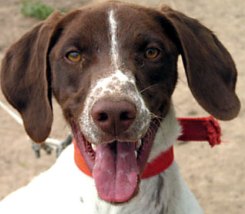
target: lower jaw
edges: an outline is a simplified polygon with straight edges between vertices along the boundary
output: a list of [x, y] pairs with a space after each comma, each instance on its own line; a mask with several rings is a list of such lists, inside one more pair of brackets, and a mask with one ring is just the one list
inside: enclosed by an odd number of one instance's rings
[[[152, 146], [154, 142], [155, 135], [160, 125], [160, 121], [157, 119], [152, 119], [152, 120], [148, 129], [148, 130], [144, 136], [140, 139], [142, 145], [139, 152], [138, 150], [137, 153], [137, 163], [139, 168], [139, 172], [142, 173], [147, 162]], [[77, 145], [79, 149], [81, 154], [84, 158], [91, 172], [92, 173], [95, 162], [96, 152], [92, 147], [90, 142], [87, 141], [80, 129], [80, 127], [77, 122], [72, 121], [71, 124], [72, 131], [77, 143]], [[120, 142], [114, 141], [111, 143], [123, 143], [125, 142]], [[137, 144], [137, 142], [132, 142], [133, 144]]]

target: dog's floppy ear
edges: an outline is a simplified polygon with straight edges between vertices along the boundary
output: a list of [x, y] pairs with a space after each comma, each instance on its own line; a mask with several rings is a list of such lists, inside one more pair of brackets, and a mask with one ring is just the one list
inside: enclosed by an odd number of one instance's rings
[[182, 57], [186, 73], [189, 86], [193, 95], [201, 106], [212, 115], [221, 120], [228, 120], [236, 117], [240, 109], [240, 103], [238, 98], [235, 93], [235, 88], [237, 73], [235, 65], [229, 53], [212, 32], [201, 24], [196, 20], [188, 17], [181, 13], [173, 10], [167, 7], [163, 7], [161, 10], [165, 19], [165, 22], [172, 27], [172, 37], [174, 37], [180, 50]]
[[46, 20], [27, 33], [18, 41], [9, 48], [2, 62], [1, 75], [1, 84], [2, 90], [6, 98], [10, 103], [15, 108], [20, 112], [24, 123], [25, 130], [32, 139], [37, 142], [41, 142], [46, 139], [50, 132], [53, 119], [51, 99], [51, 92], [49, 88], [50, 78], [52, 78], [48, 74], [48, 65], [47, 61], [48, 57], [47, 55], [51, 38], [53, 34], [56, 24], [61, 17], [61, 13], [55, 12]]

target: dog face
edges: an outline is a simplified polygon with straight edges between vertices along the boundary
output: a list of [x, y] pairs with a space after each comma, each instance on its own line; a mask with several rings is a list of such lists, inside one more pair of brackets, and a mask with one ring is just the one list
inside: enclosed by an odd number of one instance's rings
[[[230, 119], [236, 116], [240, 106], [238, 98], [235, 94], [236, 72], [234, 64], [229, 54], [220, 42], [210, 31], [195, 20], [168, 8], [164, 8], [160, 11], [116, 2], [118, 3], [105, 3], [98, 6], [90, 6], [70, 13], [63, 17], [57, 13], [25, 35], [9, 49], [3, 61], [2, 76], [2, 89], [9, 102], [21, 113], [27, 133], [36, 141], [42, 141], [48, 136], [52, 122], [51, 94], [53, 93], [63, 110], [66, 120], [70, 124], [80, 150], [93, 174], [99, 195], [102, 199], [112, 202], [125, 202], [131, 199], [136, 193], [141, 174], [149, 156], [160, 121], [168, 114], [171, 103], [171, 97], [177, 81], [177, 58], [180, 53], [183, 59], [189, 86], [195, 98], [208, 112], [221, 119]], [[12, 88], [18, 82], [18, 90]]]
[[[112, 105], [117, 102], [124, 101], [132, 104], [136, 111], [135, 120], [127, 132], [118, 134], [126, 135], [121, 140], [137, 141], [138, 138], [143, 135], [148, 127], [152, 115], [159, 117], [164, 117], [169, 108], [171, 95], [173, 91], [177, 78], [176, 65], [178, 52], [176, 47], [173, 43], [161, 29], [161, 25], [154, 20], [154, 18], [141, 20], [146, 14], [138, 9], [131, 9], [126, 7], [119, 9], [98, 8], [91, 11], [81, 11], [79, 15], [79, 19], [73, 19], [69, 25], [61, 26], [62, 32], [57, 42], [52, 49], [50, 57], [51, 69], [53, 73], [53, 87], [54, 93], [57, 99], [63, 107], [67, 119], [78, 118], [82, 129], [88, 139], [96, 144], [115, 140], [115, 136], [106, 136], [95, 123], [91, 115], [91, 111], [96, 103], [100, 100], [110, 100]], [[78, 62], [74, 62], [69, 59], [69, 54], [77, 54], [79, 58]], [[130, 21], [137, 13], [141, 15], [129, 25]], [[126, 11], [131, 16], [125, 18]], [[123, 32], [127, 28], [127, 35]], [[164, 93], [157, 93], [160, 91]]]

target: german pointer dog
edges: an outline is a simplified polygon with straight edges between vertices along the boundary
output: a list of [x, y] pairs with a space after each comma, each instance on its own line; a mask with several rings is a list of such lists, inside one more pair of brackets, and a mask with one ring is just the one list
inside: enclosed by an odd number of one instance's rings
[[[43, 142], [49, 135], [53, 119], [51, 99], [53, 95], [61, 107], [65, 118], [73, 133], [75, 143], [64, 151], [53, 167], [36, 178], [28, 185], [8, 196], [0, 204], [0, 214], [22, 213], [29, 214], [37, 213], [108, 214], [199, 214], [203, 212], [194, 196], [181, 177], [175, 162], [171, 162], [167, 168], [154, 175], [143, 176], [146, 167], [164, 153], [168, 153], [181, 132], [180, 127], [176, 119], [171, 99], [177, 80], [177, 60], [179, 55], [182, 57], [189, 88], [197, 101], [208, 113], [221, 120], [230, 120], [237, 116], [240, 108], [240, 103], [235, 91], [237, 72], [230, 54], [213, 33], [196, 20], [165, 6], [158, 10], [125, 3], [111, 1], [94, 5], [89, 5], [64, 15], [57, 12], [28, 32], [8, 50], [2, 62], [1, 83], [2, 91], [12, 106], [18, 110], [22, 117], [27, 134], [36, 142]], [[79, 157], [84, 166], [77, 164]]]

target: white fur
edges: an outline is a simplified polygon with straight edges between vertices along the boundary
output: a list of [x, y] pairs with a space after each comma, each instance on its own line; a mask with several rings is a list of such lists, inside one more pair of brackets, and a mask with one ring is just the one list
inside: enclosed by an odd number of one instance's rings
[[[53, 213], [64, 214], [70, 213], [75, 214], [79, 214], [83, 213], [90, 214], [144, 214], [199, 214], [203, 213], [194, 196], [190, 191], [180, 175], [176, 163], [174, 163], [164, 172], [159, 175], [141, 181], [140, 186], [139, 194], [128, 203], [121, 205], [113, 205], [103, 201], [98, 198], [95, 186], [93, 179], [80, 172], [74, 163], [73, 154], [73, 146], [69, 146], [63, 153], [56, 162], [54, 166], [34, 179], [29, 185], [18, 190], [7, 197], [0, 204], [0, 214], [17, 214], [21, 213], [30, 214], [49, 214]], [[157, 139], [154, 145], [154, 152], [164, 147], [161, 145], [173, 145], [173, 137], [176, 139], [179, 132], [179, 127], [172, 110], [162, 123], [157, 135], [162, 136], [164, 140]], [[158, 201], [152, 200], [160, 192]], [[163, 181], [161, 189], [159, 191], [159, 181]]]
[[118, 47], [117, 32], [117, 22], [115, 18], [115, 15], [113, 10], [110, 10], [109, 13], [109, 24], [110, 28], [111, 44], [111, 57], [112, 63], [115, 69], [118, 69], [119, 67], [119, 54]]
[[154, 141], [154, 144], [151, 151], [149, 158], [149, 163], [163, 151], [165, 151], [175, 142], [176, 138], [179, 134], [181, 132], [180, 127], [178, 124], [178, 122], [175, 117], [175, 112], [173, 107], [172, 105], [168, 113], [165, 117], [163, 122], [160, 125], [160, 127], [157, 133], [156, 134]]

